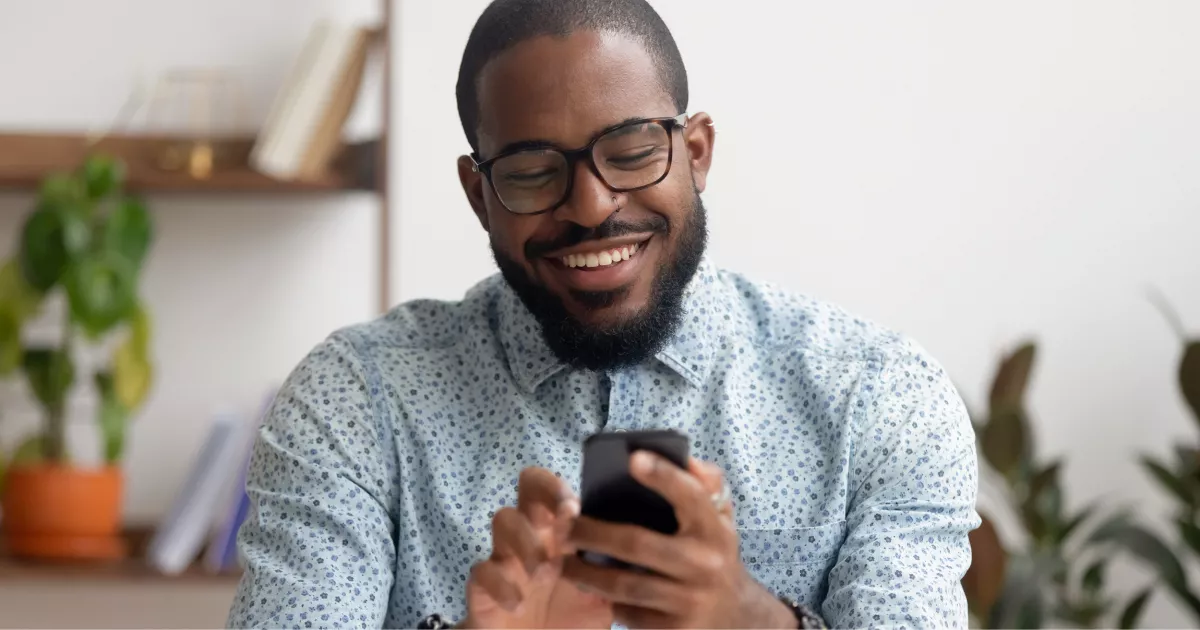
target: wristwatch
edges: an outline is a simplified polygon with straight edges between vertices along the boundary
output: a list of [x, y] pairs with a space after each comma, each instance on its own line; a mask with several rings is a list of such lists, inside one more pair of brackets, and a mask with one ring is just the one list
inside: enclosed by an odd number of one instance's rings
[[796, 602], [786, 597], [778, 597], [792, 612], [796, 618], [798, 624], [797, 628], [802, 630], [815, 629], [827, 630], [828, 626], [821, 616], [805, 605]]
[[449, 630], [454, 628], [454, 624], [446, 620], [440, 614], [431, 614], [422, 619], [415, 627], [419, 630]]

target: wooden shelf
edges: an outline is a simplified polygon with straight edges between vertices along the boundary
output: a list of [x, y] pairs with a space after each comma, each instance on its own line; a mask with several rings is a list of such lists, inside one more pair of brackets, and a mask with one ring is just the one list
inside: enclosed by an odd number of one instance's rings
[[376, 141], [345, 146], [331, 171], [317, 178], [301, 181], [278, 180], [253, 170], [249, 165], [249, 156], [254, 140], [247, 137], [222, 138], [213, 142], [214, 167], [209, 177], [200, 180], [182, 170], [168, 170], [162, 166], [162, 158], [175, 146], [186, 143], [186, 139], [155, 136], [109, 136], [91, 145], [84, 134], [0, 133], [0, 190], [35, 191], [47, 174], [76, 168], [90, 151], [104, 152], [122, 159], [128, 168], [127, 188], [142, 193], [271, 193], [276, 194], [323, 193], [377, 190], [378, 179], [375, 167], [378, 150]]
[[241, 571], [211, 573], [198, 562], [176, 575], [168, 575], [158, 571], [146, 563], [146, 549], [153, 534], [153, 528], [148, 526], [134, 526], [126, 529], [123, 534], [130, 553], [127, 558], [115, 561], [70, 562], [66, 561], [35, 561], [15, 558], [8, 554], [0, 541], [0, 585], [7, 583], [27, 583], [35, 580], [46, 581], [83, 580], [91, 582], [142, 583], [235, 583], [241, 578]]
[[177, 575], [167, 575], [159, 572], [139, 560], [133, 559], [116, 562], [78, 563], [56, 563], [23, 561], [10, 558], [0, 558], [0, 585], [9, 582], [27, 583], [34, 580], [62, 581], [70, 578], [71, 581], [84, 580], [92, 582], [161, 582], [165, 583], [188, 582], [236, 583], [241, 577], [240, 572], [213, 574], [196, 565]]

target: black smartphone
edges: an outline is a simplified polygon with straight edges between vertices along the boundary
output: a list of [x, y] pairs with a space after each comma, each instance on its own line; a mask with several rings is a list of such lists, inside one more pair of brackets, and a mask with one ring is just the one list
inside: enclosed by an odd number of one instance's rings
[[[608, 432], [593, 435], [584, 441], [581, 486], [581, 514], [598, 520], [635, 525], [669, 535], [679, 530], [673, 507], [660, 495], [634, 480], [629, 472], [630, 456], [638, 450], [652, 451], [685, 470], [689, 457], [689, 438], [684, 434], [671, 430], [647, 430], [643, 431]], [[595, 554], [581, 552], [580, 557], [592, 563], [631, 569], [637, 568], [615, 560]]]

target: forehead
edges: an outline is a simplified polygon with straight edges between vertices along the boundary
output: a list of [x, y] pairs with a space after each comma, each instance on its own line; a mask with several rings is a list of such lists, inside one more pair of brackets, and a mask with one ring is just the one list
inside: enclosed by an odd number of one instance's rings
[[600, 129], [630, 118], [678, 115], [663, 86], [650, 55], [639, 42], [622, 34], [581, 31], [565, 37], [542, 36], [518, 44], [486, 65], [479, 79], [479, 147], [483, 156], [488, 157], [508, 143], [529, 140], [546, 140], [565, 147], [582, 146]]

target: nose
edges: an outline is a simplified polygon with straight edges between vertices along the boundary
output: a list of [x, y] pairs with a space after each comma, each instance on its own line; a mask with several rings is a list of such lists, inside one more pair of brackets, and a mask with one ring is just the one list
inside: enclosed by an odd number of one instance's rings
[[554, 212], [557, 219], [574, 223], [586, 228], [594, 228], [604, 223], [617, 207], [613, 200], [614, 194], [587, 164], [586, 160], [579, 160], [575, 165], [574, 179], [570, 195], [564, 204]]

